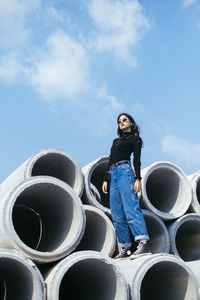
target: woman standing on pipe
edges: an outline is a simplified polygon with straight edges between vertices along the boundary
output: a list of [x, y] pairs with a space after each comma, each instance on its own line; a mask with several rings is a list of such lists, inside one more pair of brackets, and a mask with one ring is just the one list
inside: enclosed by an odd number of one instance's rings
[[[142, 140], [139, 135], [140, 131], [138, 126], [132, 117], [126, 113], [122, 113], [117, 117], [118, 129], [118, 138], [114, 139], [109, 158], [109, 166], [103, 182], [102, 189], [105, 194], [108, 194], [108, 183], [110, 180], [110, 203], [112, 219], [117, 235], [120, 248], [120, 251], [118, 255], [113, 258], [120, 259], [128, 257], [132, 257], [143, 254], [150, 254], [151, 252], [147, 244], [149, 237], [143, 215], [139, 205], [139, 201], [137, 193], [141, 191], [141, 185], [140, 168], [141, 164], [140, 159], [141, 154]], [[138, 245], [136, 251], [132, 253], [132, 247], [130, 231], [131, 231]], [[134, 173], [131, 166], [130, 157], [133, 152], [133, 157]]]

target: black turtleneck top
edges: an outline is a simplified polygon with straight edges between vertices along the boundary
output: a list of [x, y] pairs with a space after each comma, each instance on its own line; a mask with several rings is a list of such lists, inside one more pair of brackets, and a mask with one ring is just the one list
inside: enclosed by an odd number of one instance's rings
[[137, 179], [141, 179], [140, 174], [141, 161], [140, 160], [141, 155], [142, 139], [138, 136], [133, 135], [131, 132], [124, 132], [120, 138], [117, 138], [113, 140], [113, 142], [110, 153], [109, 160], [108, 170], [106, 174], [105, 173], [104, 181], [109, 181], [109, 169], [111, 165], [119, 161], [125, 160], [129, 160], [130, 162], [130, 157], [133, 152], [133, 163], [135, 174], [135, 178]]

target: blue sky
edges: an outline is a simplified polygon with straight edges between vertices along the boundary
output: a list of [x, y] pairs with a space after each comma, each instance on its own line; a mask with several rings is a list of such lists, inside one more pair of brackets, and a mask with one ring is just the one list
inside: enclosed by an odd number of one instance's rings
[[169, 0], [165, 1], [149, 0], [88, 0], [84, 1], [76, 0], [0, 0], [0, 84], [1, 110], [0, 127], [1, 131], [0, 164], [0, 182], [34, 153], [45, 148], [57, 148], [63, 150], [75, 158], [82, 168], [98, 157], [108, 155], [112, 141], [116, 136], [116, 117], [121, 112], [131, 113], [141, 128], [141, 133], [144, 143], [142, 154], [142, 169], [154, 162], [164, 160], [177, 164], [188, 175], [200, 169], [200, 146], [199, 129], [200, 93], [200, 0]]

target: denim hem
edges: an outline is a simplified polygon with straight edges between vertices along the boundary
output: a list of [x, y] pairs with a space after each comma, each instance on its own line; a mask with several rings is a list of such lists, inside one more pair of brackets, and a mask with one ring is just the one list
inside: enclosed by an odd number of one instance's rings
[[130, 243], [118, 243], [119, 247], [128, 248], [132, 246], [132, 244]]
[[143, 239], [149, 240], [150, 239], [148, 235], [137, 235], [139, 236], [135, 236], [135, 241], [137, 241]]

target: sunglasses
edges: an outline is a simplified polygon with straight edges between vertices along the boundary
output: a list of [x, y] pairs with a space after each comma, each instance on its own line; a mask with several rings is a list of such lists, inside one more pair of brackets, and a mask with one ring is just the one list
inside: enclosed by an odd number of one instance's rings
[[116, 122], [119, 124], [123, 123], [121, 122], [125, 122], [129, 119], [126, 118], [122, 119], [120, 122], [120, 120]]

